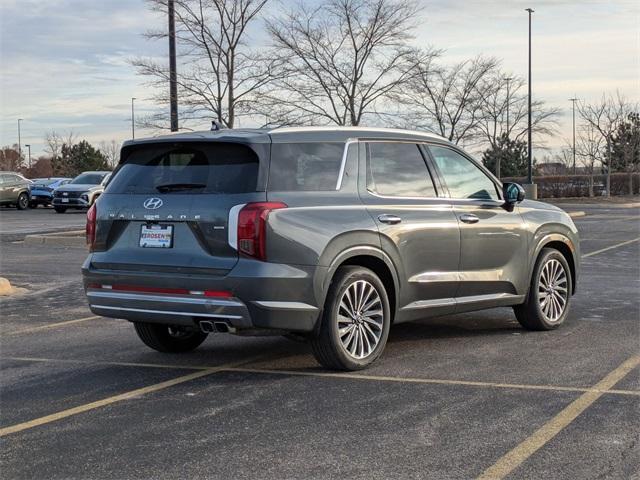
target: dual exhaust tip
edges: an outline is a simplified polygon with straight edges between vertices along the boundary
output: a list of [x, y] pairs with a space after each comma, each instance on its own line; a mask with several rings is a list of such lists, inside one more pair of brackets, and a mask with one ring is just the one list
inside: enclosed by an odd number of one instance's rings
[[201, 330], [205, 333], [235, 333], [236, 329], [227, 322], [225, 321], [200, 321], [199, 324]]

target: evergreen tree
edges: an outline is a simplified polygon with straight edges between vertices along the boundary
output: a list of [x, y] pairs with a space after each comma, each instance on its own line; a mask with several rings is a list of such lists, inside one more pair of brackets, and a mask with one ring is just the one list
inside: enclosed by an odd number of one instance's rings
[[521, 140], [513, 140], [503, 133], [497, 140], [496, 144], [486, 150], [483, 154], [482, 161], [485, 166], [495, 174], [498, 175], [497, 168], [498, 161], [500, 164], [500, 168], [499, 177], [518, 177], [527, 175], [528, 170], [527, 149], [527, 143]]
[[612, 172], [636, 171], [640, 171], [640, 113], [633, 112], [628, 114], [625, 120], [621, 122], [613, 136], [611, 145], [612, 167]]
[[96, 149], [85, 140], [71, 146], [66, 144], [62, 145], [59, 156], [51, 160], [54, 175], [73, 177], [84, 171], [97, 170], [110, 170], [108, 160], [100, 150]]

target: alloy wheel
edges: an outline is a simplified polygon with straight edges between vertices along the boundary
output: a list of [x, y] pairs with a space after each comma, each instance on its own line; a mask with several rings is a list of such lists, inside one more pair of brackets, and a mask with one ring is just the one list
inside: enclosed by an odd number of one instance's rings
[[568, 288], [567, 273], [563, 265], [559, 260], [552, 258], [545, 263], [541, 269], [538, 281], [538, 299], [541, 312], [549, 322], [556, 322], [561, 318], [566, 308], [568, 297]]
[[371, 355], [379, 343], [383, 332], [384, 316], [383, 305], [379, 293], [373, 285], [365, 280], [357, 280], [349, 285], [344, 292], [340, 301], [336, 320], [341, 344], [347, 354], [355, 359], [361, 360]]

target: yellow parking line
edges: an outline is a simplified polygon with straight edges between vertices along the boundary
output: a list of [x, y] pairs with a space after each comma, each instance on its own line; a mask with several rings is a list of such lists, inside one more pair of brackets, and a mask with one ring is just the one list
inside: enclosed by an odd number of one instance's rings
[[78, 406], [28, 421], [10, 426], [0, 429], [0, 437], [15, 433], [53, 422], [75, 415], [126, 400], [132, 399], [148, 393], [156, 392], [170, 387], [225, 370], [225, 368], [258, 360], [263, 359], [264, 355], [240, 362], [235, 362], [217, 367], [205, 369], [152, 385], [109, 397], [93, 402]]
[[640, 237], [637, 237], [637, 238], [623, 242], [592, 252], [582, 255], [582, 258], [586, 258], [612, 249], [627, 245], [636, 241], [640, 240]]
[[503, 456], [480, 476], [478, 480], [498, 480], [504, 478], [553, 438], [599, 398], [609, 389], [617, 383], [633, 369], [640, 365], [640, 355], [630, 358], [610, 373], [594, 386], [593, 390], [586, 392], [570, 404], [521, 443]]
[[359, 374], [320, 372], [307, 372], [303, 371], [234, 367], [224, 368], [228, 371], [251, 373], [276, 374], [283, 375], [340, 378], [405, 383], [432, 384], [444, 385], [467, 386], [496, 388], [513, 389], [540, 390], [550, 391], [587, 392], [593, 392], [601, 394], [607, 393], [640, 396], [640, 391], [628, 390], [603, 390], [595, 388], [570, 387], [564, 386], [544, 385], [516, 384], [489, 382], [422, 378], [408, 377], [378, 376]]
[[104, 317], [96, 316], [88, 317], [72, 320], [54, 323], [44, 325], [36, 327], [28, 328], [15, 331], [8, 332], [3, 335], [7, 336], [16, 335], [18, 334], [27, 333], [38, 331], [70, 325], [88, 321], [98, 319]]
[[200, 370], [204, 370], [218, 367], [213, 365], [201, 366], [170, 364], [138, 363], [132, 362], [104, 361], [79, 360], [75, 359], [57, 359], [34, 357], [0, 357], [0, 360], [49, 363], [80, 364], [80, 365], [115, 366], [140, 367], [171, 369]]

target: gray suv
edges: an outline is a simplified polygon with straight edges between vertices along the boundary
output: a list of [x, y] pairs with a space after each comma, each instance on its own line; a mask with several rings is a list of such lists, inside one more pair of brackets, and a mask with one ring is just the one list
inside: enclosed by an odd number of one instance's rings
[[307, 339], [318, 361], [328, 368], [354, 370], [370, 365], [383, 352], [391, 324], [435, 316], [510, 305], [523, 327], [533, 330], [553, 330], [566, 320], [579, 269], [579, 242], [576, 228], [567, 213], [549, 204], [526, 200], [518, 184], [502, 184], [466, 153], [437, 135], [389, 129], [310, 127], [202, 132], [131, 141], [124, 144], [119, 165], [103, 194], [88, 212], [87, 239], [91, 252], [83, 266], [84, 287], [93, 313], [132, 321], [143, 343], [162, 352], [187, 352], [202, 344], [208, 333], [224, 332], [242, 335], [279, 334]]

